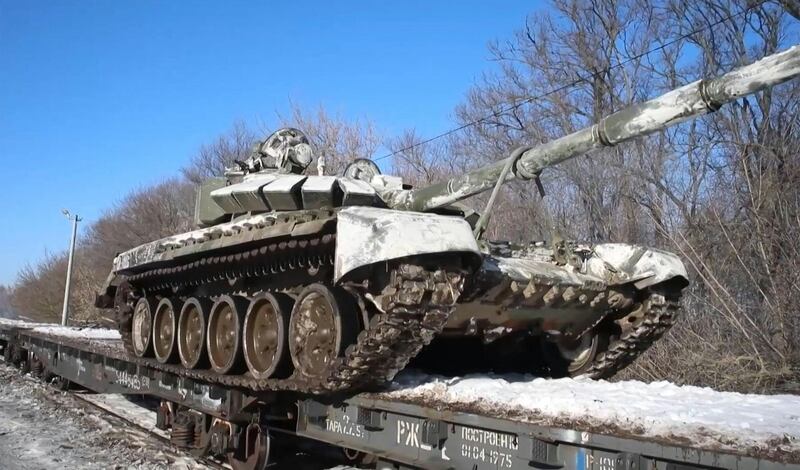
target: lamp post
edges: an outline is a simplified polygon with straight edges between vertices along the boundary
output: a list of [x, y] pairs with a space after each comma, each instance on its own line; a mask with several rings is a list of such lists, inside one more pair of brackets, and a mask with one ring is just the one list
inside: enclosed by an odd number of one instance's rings
[[67, 324], [69, 303], [71, 282], [71, 276], [77, 230], [77, 225], [82, 219], [76, 214], [72, 215], [67, 209], [62, 209], [62, 213], [66, 216], [67, 219], [73, 222], [67, 269], [65, 289], [61, 324], [65, 327]]

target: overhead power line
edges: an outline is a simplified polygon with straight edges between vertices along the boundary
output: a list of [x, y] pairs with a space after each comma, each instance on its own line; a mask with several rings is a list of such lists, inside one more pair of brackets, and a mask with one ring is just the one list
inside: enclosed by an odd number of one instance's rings
[[468, 122], [421, 141], [417, 142], [374, 159], [372, 161], [380, 161], [405, 152], [476, 125], [493, 118], [499, 117], [524, 105], [532, 102], [566, 90], [601, 74], [607, 73], [614, 69], [618, 68], [675, 44], [694, 35], [712, 28], [741, 16], [763, 3], [763, 1], [750, 5], [745, 9], [737, 13], [731, 14], [714, 22], [698, 28], [666, 42], [656, 47], [617, 63], [583, 76], [579, 76], [574, 81], [549, 90], [541, 94], [529, 97], [478, 119]]

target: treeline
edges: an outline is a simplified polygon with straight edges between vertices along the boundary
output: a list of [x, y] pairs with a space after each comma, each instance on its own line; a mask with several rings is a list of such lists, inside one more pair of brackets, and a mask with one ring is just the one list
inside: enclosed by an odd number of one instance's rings
[[[489, 236], [526, 239], [544, 226], [544, 208], [549, 211], [561, 232], [574, 239], [624, 241], [661, 247], [679, 253], [691, 270], [692, 286], [685, 295], [685, 313], [671, 333], [623, 375], [650, 380], [662, 379], [739, 390], [800, 390], [800, 166], [798, 120], [800, 113], [800, 87], [797, 81], [745, 98], [711, 115], [627, 144], [598, 151], [542, 173], [547, 196], [543, 204], [531, 183], [518, 183], [503, 193]], [[551, 13], [534, 14], [511, 38], [490, 45], [490, 57], [500, 68], [472, 88], [456, 112], [460, 124], [476, 122], [444, 143], [434, 143], [429, 153], [442, 171], [455, 172], [501, 158], [518, 145], [545, 142], [597, 122], [602, 116], [702, 77], [717, 75], [798, 43], [798, 23], [776, 2], [725, 1], [553, 0]], [[422, 167], [429, 158], [423, 145], [404, 157], [413, 168]]]
[[[181, 179], [174, 178], [153, 186], [136, 190], [120, 201], [83, 231], [76, 248], [70, 308], [70, 319], [79, 322], [94, 322], [106, 320], [102, 312], [93, 308], [94, 296], [108, 275], [113, 258], [116, 254], [132, 247], [152, 240], [192, 229], [195, 191], [193, 185]], [[47, 254], [34, 265], [25, 266], [19, 274], [12, 298], [14, 308], [27, 317], [42, 321], [60, 321], [66, 276], [67, 254], [63, 253]]]
[[8, 287], [4, 285], [0, 285], [0, 318], [9, 318], [14, 316], [12, 311], [11, 304], [11, 299], [10, 299], [12, 290]]
[[[685, 298], [686, 313], [668, 335], [624, 373], [623, 377], [697, 384], [744, 391], [800, 390], [800, 178], [799, 144], [800, 86], [794, 82], [743, 100], [709, 116], [628, 144], [602, 150], [542, 173], [547, 196], [543, 201], [531, 182], [519, 182], [504, 188], [494, 210], [488, 238], [522, 240], [549, 238], [551, 234], [542, 221], [551, 217], [562, 234], [584, 241], [621, 241], [651, 245], [680, 253], [691, 271], [692, 284]], [[398, 151], [391, 163], [393, 171], [418, 184], [429, 183], [505, 157], [516, 146], [548, 141], [596, 122], [600, 117], [704, 76], [714, 76], [797, 43], [797, 24], [777, 2], [750, 3], [741, 1], [552, 0], [550, 9], [533, 13], [519, 30], [489, 46], [489, 57], [496, 66], [471, 88], [455, 111], [456, 121], [464, 130], [422, 145], [423, 137], [410, 130], [398, 136], [380, 136], [371, 122], [349, 122], [320, 110], [309, 114], [297, 109], [283, 121], [307, 132], [332, 173], [353, 157], [370, 157], [381, 144]], [[200, 148], [178, 179], [134, 192], [87, 229], [80, 242], [73, 311], [78, 318], [93, 319], [92, 294], [107, 274], [114, 253], [146, 241], [189, 229], [193, 202], [192, 183], [220, 173], [225, 166], [246, 155], [253, 140], [265, 134], [239, 122], [231, 130]], [[65, 256], [55, 253], [22, 270], [12, 299], [16, 309], [43, 318], [56, 318], [61, 309]], [[485, 195], [470, 200], [477, 210], [485, 203]]]

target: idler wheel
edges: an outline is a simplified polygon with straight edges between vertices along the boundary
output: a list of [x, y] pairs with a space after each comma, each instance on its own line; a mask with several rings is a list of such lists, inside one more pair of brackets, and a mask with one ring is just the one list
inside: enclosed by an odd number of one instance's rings
[[206, 320], [211, 311], [212, 303], [207, 299], [200, 299], [191, 297], [184, 304], [179, 317], [177, 330], [178, 348], [179, 357], [184, 367], [191, 369], [203, 368], [207, 365], [206, 342]]
[[210, 365], [213, 370], [220, 374], [239, 373], [242, 369], [242, 347], [241, 334], [244, 317], [248, 304], [247, 298], [223, 295], [217, 301], [212, 308], [208, 321], [207, 336], [207, 347]]
[[131, 325], [131, 340], [134, 353], [137, 357], [150, 357], [153, 355], [152, 334], [153, 315], [156, 309], [157, 301], [152, 298], [143, 297], [135, 304]]
[[291, 371], [291, 360], [287, 345], [287, 336], [289, 328], [289, 320], [294, 301], [289, 295], [278, 293], [262, 293], [253, 298], [249, 306], [245, 317], [243, 333], [244, 343], [244, 355], [249, 371], [255, 379], [263, 379], [273, 377], [286, 378]]
[[323, 377], [336, 358], [343, 356], [347, 346], [355, 342], [358, 331], [358, 323], [357, 306], [352, 296], [340, 288], [330, 288], [321, 284], [312, 284], [304, 289], [298, 298], [291, 315], [289, 334], [291, 358], [296, 369], [308, 377]]
[[170, 298], [163, 298], [159, 303], [156, 309], [153, 319], [153, 347], [156, 359], [162, 363], [172, 363], [177, 362], [178, 357], [177, 336], [177, 316], [181, 306], [179, 300]]
[[574, 377], [585, 373], [592, 365], [599, 355], [607, 350], [610, 340], [610, 334], [606, 329], [600, 328], [586, 333], [577, 339], [562, 338], [554, 341], [543, 341], [543, 348], [544, 357], [551, 376], [556, 377]]

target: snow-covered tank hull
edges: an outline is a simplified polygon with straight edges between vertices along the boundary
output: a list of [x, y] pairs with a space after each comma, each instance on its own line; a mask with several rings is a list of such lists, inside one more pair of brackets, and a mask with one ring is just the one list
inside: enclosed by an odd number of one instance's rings
[[[215, 381], [221, 376], [234, 376], [235, 384], [259, 390], [332, 391], [366, 387], [388, 381], [442, 329], [462, 292], [465, 276], [479, 266], [481, 257], [466, 221], [457, 217], [394, 211], [367, 206], [289, 213], [256, 215], [143, 245], [118, 256], [106, 296], [99, 299], [101, 306], [116, 304], [120, 317], [120, 331], [129, 351], [152, 365]], [[353, 240], [370, 223], [382, 241], [369, 247]], [[397, 243], [397, 223], [415, 234], [414, 242]], [[184, 340], [185, 333], [206, 338], [203, 342]], [[235, 332], [231, 342], [224, 332]], [[200, 324], [192, 333], [192, 322]]]
[[[437, 336], [479, 339], [483, 345], [500, 344], [521, 335], [537, 342], [548, 362], [544, 372], [559, 376], [585, 373], [598, 377], [608, 377], [632, 360], [600, 361], [608, 352], [631, 343], [635, 329], [609, 326], [643, 324], [659, 330], [638, 341], [637, 355], [670, 326], [662, 311], [650, 308], [655, 295], [664, 300], [658, 307], [673, 310], [687, 276], [682, 264], [671, 254], [622, 244], [572, 247], [571, 264], [558, 265], [552, 250], [539, 243], [524, 247], [493, 242], [482, 252], [468, 223], [461, 217], [356, 206], [342, 208], [259, 214], [146, 244], [117, 256], [111, 281], [122, 320], [120, 330], [129, 350], [149, 363], [182, 367], [195, 376], [242, 375], [241, 384], [258, 389], [286, 389], [314, 392], [361, 388], [388, 381]], [[297, 308], [297, 299], [307, 297], [311, 284], [330, 291], [311, 291], [333, 300], [331, 316]], [[280, 336], [260, 347], [250, 327], [265, 329], [272, 325]], [[208, 333], [228, 322], [239, 339], [229, 343]], [[270, 304], [274, 322], [251, 320], [261, 306]], [[187, 340], [180, 335], [191, 334], [191, 322], [202, 323], [196, 329], [203, 342]], [[438, 360], [426, 361], [424, 356], [416, 365], [445, 371]], [[459, 371], [485, 371], [480, 364], [461, 363]], [[329, 330], [330, 338], [315, 334], [320, 328]], [[526, 372], [543, 372], [532, 363]], [[229, 316], [214, 327], [216, 317]], [[278, 298], [265, 300], [268, 293]]]

